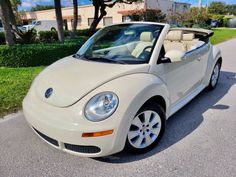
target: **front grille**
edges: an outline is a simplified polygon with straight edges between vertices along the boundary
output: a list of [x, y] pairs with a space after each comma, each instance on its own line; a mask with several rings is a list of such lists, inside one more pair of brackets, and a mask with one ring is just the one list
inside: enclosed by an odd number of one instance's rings
[[58, 141], [51, 138], [45, 135], [37, 130], [33, 127], [34, 130], [36, 131], [38, 135], [51, 144], [56, 145], [54, 146], [59, 146]]
[[76, 152], [83, 153], [97, 153], [101, 151], [102, 150], [98, 147], [94, 146], [84, 146], [78, 145], [68, 144], [66, 143], [64, 144], [66, 149]]

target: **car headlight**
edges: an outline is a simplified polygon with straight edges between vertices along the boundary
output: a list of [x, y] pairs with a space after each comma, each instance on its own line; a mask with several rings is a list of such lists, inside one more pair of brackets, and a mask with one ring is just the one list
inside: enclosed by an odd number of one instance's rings
[[96, 95], [91, 99], [88, 102], [85, 108], [85, 115], [88, 120], [93, 121], [100, 121], [105, 119], [112, 115], [115, 111], [118, 105], [118, 99], [117, 95], [111, 92], [103, 92], [101, 93]]

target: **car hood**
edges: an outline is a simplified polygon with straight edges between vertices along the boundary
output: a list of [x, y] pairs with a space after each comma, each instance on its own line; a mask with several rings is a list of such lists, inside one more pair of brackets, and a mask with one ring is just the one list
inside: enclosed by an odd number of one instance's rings
[[[90, 92], [103, 84], [112, 80], [119, 77], [130, 74], [139, 73], [147, 73], [149, 70], [149, 64], [131, 65], [113, 64], [88, 61], [76, 59], [71, 56], [58, 61], [48, 67], [36, 78], [35, 83], [35, 87], [36, 93], [39, 98], [45, 102], [54, 106], [61, 107], [67, 107], [73, 104], [78, 101]], [[46, 99], [50, 91], [52, 91], [51, 95]]]

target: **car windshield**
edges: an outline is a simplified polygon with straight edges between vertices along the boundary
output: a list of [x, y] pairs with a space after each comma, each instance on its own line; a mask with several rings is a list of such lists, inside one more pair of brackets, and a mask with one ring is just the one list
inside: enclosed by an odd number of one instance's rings
[[98, 32], [83, 45], [83, 47], [79, 50], [75, 56], [76, 58], [93, 61], [100, 62], [112, 63], [127, 64], [137, 64], [148, 63], [154, 46], [162, 30], [163, 26], [154, 24], [122, 24], [118, 25], [109, 26], [104, 28]]

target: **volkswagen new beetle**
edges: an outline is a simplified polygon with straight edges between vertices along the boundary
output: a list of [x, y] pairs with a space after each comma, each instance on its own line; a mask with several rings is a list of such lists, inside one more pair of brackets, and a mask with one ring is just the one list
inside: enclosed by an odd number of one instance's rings
[[165, 130], [166, 119], [167, 119], [197, 95], [205, 88], [214, 89], [218, 81], [222, 60], [220, 50], [212, 46], [209, 39], [213, 34], [211, 30], [182, 28], [171, 28], [168, 24], [141, 22], [131, 22], [107, 26], [97, 32], [83, 45], [77, 53], [54, 63], [37, 76], [23, 102], [23, 110], [26, 119], [36, 134], [49, 144], [64, 151], [81, 156], [94, 157], [106, 156], [126, 149], [135, 153], [143, 153], [153, 148], [160, 140]]

